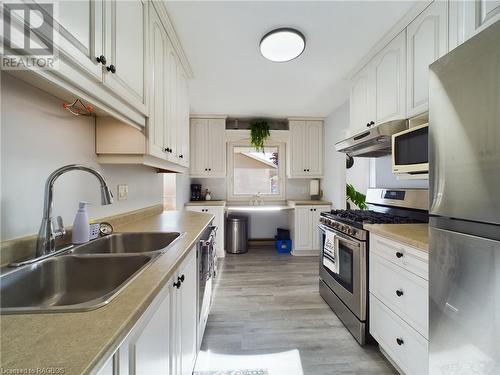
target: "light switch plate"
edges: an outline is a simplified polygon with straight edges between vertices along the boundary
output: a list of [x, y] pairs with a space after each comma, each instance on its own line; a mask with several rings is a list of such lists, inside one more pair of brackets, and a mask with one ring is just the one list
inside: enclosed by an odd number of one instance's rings
[[128, 185], [123, 184], [119, 184], [121, 185], [118, 185], [118, 200], [127, 200], [128, 198]]

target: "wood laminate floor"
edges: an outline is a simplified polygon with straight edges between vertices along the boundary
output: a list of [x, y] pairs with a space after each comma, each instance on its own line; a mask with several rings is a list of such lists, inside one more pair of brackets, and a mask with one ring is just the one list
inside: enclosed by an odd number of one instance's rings
[[[220, 271], [217, 279], [212, 309], [209, 318], [198, 362], [204, 357], [205, 366], [202, 370], [197, 366], [199, 374], [215, 374], [220, 372], [209, 372], [217, 367], [216, 363], [221, 357], [211, 362], [206, 360], [207, 354], [216, 354], [254, 358], [251, 368], [261, 369], [266, 367], [265, 362], [260, 360], [257, 355], [298, 351], [301, 360], [294, 366], [301, 367], [303, 375], [354, 374], [396, 374], [394, 370], [374, 345], [362, 347], [358, 344], [320, 296], [318, 290], [318, 257], [295, 257], [284, 254], [277, 254], [272, 248], [262, 249], [251, 249], [247, 254], [229, 255], [220, 263]], [[275, 371], [269, 375], [287, 375], [292, 373], [287, 370], [288, 374], [279, 374]], [[241, 367], [248, 368], [248, 363]]]

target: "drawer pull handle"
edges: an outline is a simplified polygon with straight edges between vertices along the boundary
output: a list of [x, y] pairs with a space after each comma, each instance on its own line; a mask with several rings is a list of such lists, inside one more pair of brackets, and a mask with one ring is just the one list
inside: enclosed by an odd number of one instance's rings
[[399, 297], [403, 296], [403, 294], [404, 294], [402, 290], [396, 290], [396, 295]]
[[399, 346], [402, 346], [404, 344], [404, 340], [401, 338], [396, 338], [396, 341]]
[[179, 279], [178, 281], [173, 283], [173, 286], [177, 288], [178, 290], [181, 286], [181, 282]]
[[398, 258], [402, 258], [403, 257], [403, 253], [398, 251], [397, 253], [396, 251], [396, 257]]

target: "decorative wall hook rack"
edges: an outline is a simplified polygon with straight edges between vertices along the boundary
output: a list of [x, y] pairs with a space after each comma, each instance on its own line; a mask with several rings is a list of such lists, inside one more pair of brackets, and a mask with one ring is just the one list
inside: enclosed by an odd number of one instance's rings
[[69, 104], [70, 103], [63, 103], [63, 107], [76, 116], [92, 116], [94, 109], [92, 105], [85, 105], [80, 99], [76, 99], [73, 103]]

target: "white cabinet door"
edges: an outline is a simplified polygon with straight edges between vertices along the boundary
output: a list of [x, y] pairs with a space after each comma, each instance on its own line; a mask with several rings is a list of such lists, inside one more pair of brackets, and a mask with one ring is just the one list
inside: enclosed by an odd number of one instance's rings
[[178, 137], [177, 136], [179, 159], [178, 163], [187, 167], [189, 166], [189, 126], [190, 128], [189, 119], [189, 106], [188, 93], [187, 80], [181, 68], [179, 71], [178, 100], [179, 114], [179, 120], [177, 125]]
[[313, 239], [311, 227], [312, 227], [312, 222], [313, 212], [311, 206], [301, 206], [299, 207], [295, 207], [294, 213], [295, 217], [295, 221], [294, 228], [295, 226], [294, 242], [295, 240], [294, 249], [297, 250], [311, 250], [313, 246]]
[[403, 31], [390, 42], [383, 50], [378, 53], [373, 62], [375, 78], [375, 97], [376, 103], [375, 107], [376, 115], [375, 123], [379, 123], [396, 119], [402, 119], [406, 117], [406, 31]]
[[205, 138], [205, 142], [208, 140], [209, 174], [210, 177], [225, 177], [226, 173], [226, 155], [225, 132], [225, 119], [210, 119], [208, 125], [208, 137]]
[[407, 85], [407, 111], [408, 117], [415, 116], [428, 110], [428, 66], [448, 51], [448, 3], [444, 1], [434, 1], [431, 5], [420, 14], [407, 28], [407, 60], [408, 64]]
[[315, 250], [319, 250], [321, 246], [320, 235], [318, 225], [320, 222], [320, 213], [326, 211], [330, 211], [331, 207], [332, 206], [314, 206], [313, 208], [312, 223], [311, 229], [312, 237], [312, 249]]
[[322, 177], [323, 171], [323, 121], [289, 120], [290, 137], [288, 155], [288, 162], [287, 173], [289, 178], [318, 178]]
[[[84, 73], [89, 78], [96, 82], [102, 82], [102, 65], [95, 59], [104, 55], [103, 44], [103, 0], [81, 0], [77, 1], [63, 0], [56, 0], [53, 5], [57, 11], [53, 12], [54, 18], [54, 28], [56, 48], [63, 52], [60, 57], [64, 59], [70, 60], [72, 65], [78, 67], [80, 73]], [[45, 3], [42, 1], [36, 1], [40, 3]]]
[[195, 246], [179, 269], [179, 279], [182, 283], [180, 289], [180, 309], [181, 313], [180, 317], [181, 337], [180, 335], [181, 345], [181, 375], [188, 375], [192, 374], [196, 357], [197, 345], [197, 282], [196, 250]]
[[491, 24], [499, 19], [500, 13], [500, 0], [478, 0], [477, 3], [477, 7], [478, 23], [478, 27]]
[[168, 78], [167, 49], [168, 37], [159, 17], [155, 9], [152, 5], [149, 9], [150, 17], [150, 50], [151, 54], [150, 61], [152, 73], [150, 79], [151, 100], [149, 109], [150, 113], [148, 125], [148, 132], [149, 154], [162, 159], [166, 159], [165, 144], [165, 134], [167, 130], [167, 122], [166, 99], [168, 96]]
[[205, 177], [208, 173], [208, 119], [191, 119], [190, 124], [190, 172], [191, 176], [200, 177]]
[[289, 123], [290, 138], [289, 161], [289, 177], [303, 177], [307, 176], [307, 168], [306, 164], [307, 162], [306, 139], [307, 135], [306, 128], [306, 121], [291, 120]]
[[178, 68], [177, 57], [171, 43], [169, 42], [167, 47], [168, 75], [168, 83], [167, 114], [167, 129], [165, 135], [165, 143], [167, 150], [167, 160], [175, 163], [178, 159], [178, 146], [177, 141], [178, 115], [179, 117], [178, 108]]
[[494, 23], [500, 19], [500, 0], [459, 0], [449, 2], [449, 26], [450, 49], [453, 49], [473, 36], [478, 32]]
[[365, 129], [370, 122], [375, 122], [375, 81], [373, 68], [371, 64], [369, 64], [351, 79], [350, 100], [350, 128], [353, 130]]
[[171, 316], [170, 293], [170, 286], [171, 282], [169, 282], [156, 298], [125, 340], [119, 349], [118, 362], [119, 360], [119, 374], [126, 374], [145, 375], [154, 374], [169, 374], [170, 370], [170, 324]]
[[308, 159], [307, 172], [310, 177], [322, 177], [323, 173], [323, 157], [324, 159], [323, 146], [324, 142], [323, 137], [323, 121], [307, 121], [306, 125], [307, 129], [306, 148], [307, 146], [307, 161]]
[[110, 90], [142, 113], [146, 114], [145, 76], [147, 29], [147, 2], [143, 0], [122, 1], [118, 0], [110, 0], [105, 2], [106, 15], [105, 20], [105, 54], [107, 61], [107, 66], [104, 76], [104, 81]]

